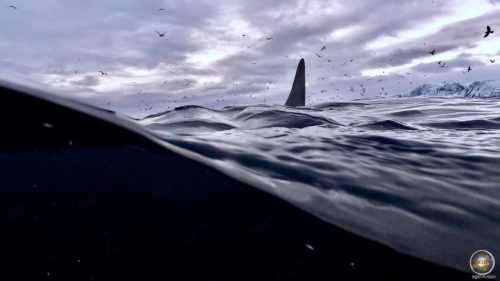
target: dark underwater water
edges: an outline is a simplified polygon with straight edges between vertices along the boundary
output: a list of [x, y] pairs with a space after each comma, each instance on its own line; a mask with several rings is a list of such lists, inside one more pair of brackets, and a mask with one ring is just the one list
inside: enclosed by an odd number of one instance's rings
[[301, 108], [264, 105], [229, 107], [217, 110], [194, 106], [186, 106], [144, 118], [139, 123], [165, 141], [205, 157], [206, 163], [229, 175], [283, 199], [334, 225], [389, 246], [401, 252], [443, 265], [469, 272], [469, 258], [475, 250], [484, 249], [500, 256], [500, 100], [477, 100], [453, 98], [402, 98], [397, 99], [361, 100], [349, 103], [331, 103]]

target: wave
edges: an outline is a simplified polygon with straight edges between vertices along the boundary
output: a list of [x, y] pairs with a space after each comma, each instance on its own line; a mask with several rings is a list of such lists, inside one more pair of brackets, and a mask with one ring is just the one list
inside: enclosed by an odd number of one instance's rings
[[473, 120], [446, 122], [426, 123], [422, 125], [430, 127], [442, 129], [458, 129], [463, 130], [465, 129], [470, 130], [474, 129], [475, 130], [496, 130], [500, 129], [500, 124], [497, 120], [493, 119], [494, 120]]
[[400, 121], [388, 120], [384, 120], [382, 121], [378, 121], [365, 124], [358, 126], [365, 128], [376, 130], [416, 130], [418, 129], [408, 125], [406, 125]]
[[[300, 108], [290, 108], [282, 106], [262, 106], [234, 107], [217, 110], [190, 107], [180, 108], [160, 116], [145, 119], [139, 122], [166, 141], [199, 154], [224, 171], [253, 178], [259, 188], [288, 201], [335, 225], [390, 246], [400, 251], [465, 271], [469, 268], [462, 261], [476, 250], [486, 245], [493, 251], [500, 251], [497, 232], [483, 229], [500, 229], [500, 196], [498, 190], [500, 159], [500, 130], [499, 101], [481, 101], [432, 97], [428, 98], [369, 100], [350, 103], [332, 103]], [[201, 128], [217, 124], [213, 130], [194, 130], [188, 125], [181, 135], [160, 124], [173, 124], [180, 127], [184, 124], [195, 124]]]

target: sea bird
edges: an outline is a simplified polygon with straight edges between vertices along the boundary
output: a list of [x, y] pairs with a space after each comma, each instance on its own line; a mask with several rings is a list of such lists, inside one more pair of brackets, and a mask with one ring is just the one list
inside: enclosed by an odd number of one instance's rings
[[97, 71], [100, 73], [102, 74], [100, 75], [107, 76], [108, 74], [108, 73], [101, 71]]
[[322, 51], [326, 49], [326, 45], [322, 47], [320, 51]]
[[164, 37], [166, 32], [160, 33], [159, 31], [155, 30], [155, 31], [159, 36], [160, 37]]
[[471, 66], [468, 66], [467, 72], [470, 72], [472, 70]]
[[488, 24], [487, 29], [485, 33], [484, 38], [488, 37], [490, 34], [494, 33], [493, 29], [492, 31], [491, 28]]
[[434, 55], [435, 55], [436, 50], [431, 50], [433, 51], [429, 52], [429, 54]]

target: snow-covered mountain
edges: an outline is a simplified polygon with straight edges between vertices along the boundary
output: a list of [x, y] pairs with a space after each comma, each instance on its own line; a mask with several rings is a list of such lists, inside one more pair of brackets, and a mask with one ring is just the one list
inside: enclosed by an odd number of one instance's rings
[[500, 98], [500, 81], [494, 80], [489, 80], [485, 81], [477, 81], [473, 83], [466, 87], [458, 83], [447, 83], [443, 85], [433, 84], [423, 84], [416, 88], [408, 94], [398, 95], [395, 97], [414, 97], [443, 96], [454, 96], [468, 98]]
[[469, 98], [500, 98], [500, 81], [490, 80], [486, 81], [477, 81], [471, 84], [466, 90], [464, 94], [464, 97]]
[[446, 84], [438, 88], [437, 91], [436, 95], [439, 96], [449, 96], [462, 95], [464, 90], [466, 89], [464, 86], [458, 83], [446, 83]]
[[407, 95], [403, 95], [406, 96], [412, 97], [423, 96], [435, 96], [437, 95], [437, 91], [440, 87], [440, 85], [434, 84], [423, 84], [416, 88]]

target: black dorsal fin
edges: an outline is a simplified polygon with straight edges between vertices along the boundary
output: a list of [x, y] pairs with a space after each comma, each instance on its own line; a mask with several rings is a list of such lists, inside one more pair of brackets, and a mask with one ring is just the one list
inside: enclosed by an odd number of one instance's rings
[[291, 91], [285, 104], [287, 106], [305, 106], [305, 62], [303, 57], [298, 64], [296, 73], [292, 87]]

